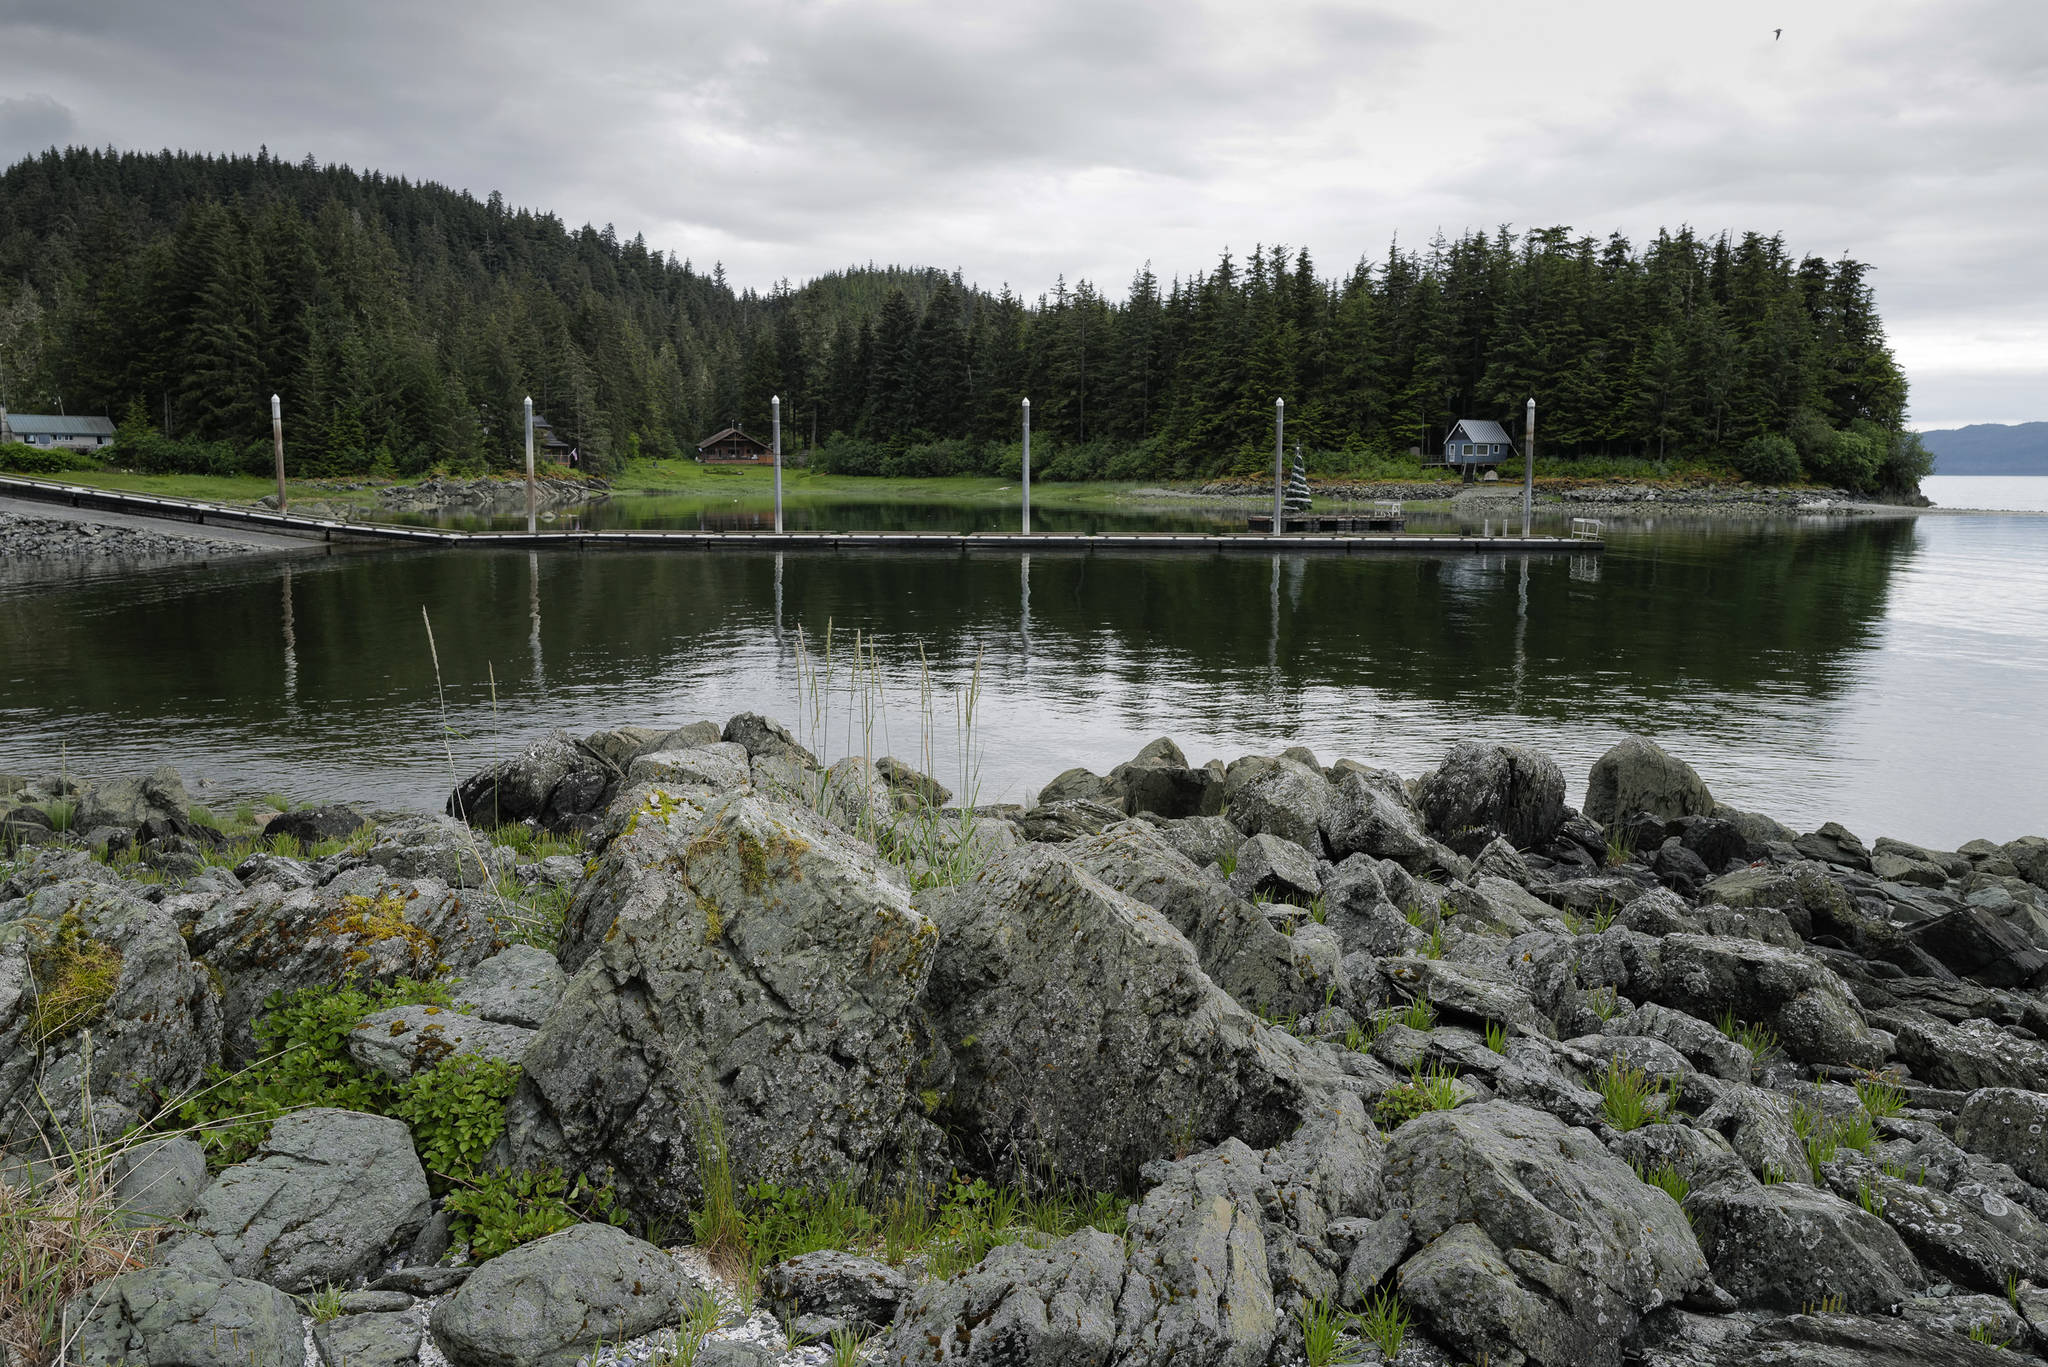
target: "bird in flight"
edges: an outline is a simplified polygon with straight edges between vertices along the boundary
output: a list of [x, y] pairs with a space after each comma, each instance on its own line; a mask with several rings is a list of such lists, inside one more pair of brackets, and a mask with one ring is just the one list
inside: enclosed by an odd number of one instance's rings
[[1777, 27], [1774, 31], [1774, 40], [1781, 40], [1783, 29]]

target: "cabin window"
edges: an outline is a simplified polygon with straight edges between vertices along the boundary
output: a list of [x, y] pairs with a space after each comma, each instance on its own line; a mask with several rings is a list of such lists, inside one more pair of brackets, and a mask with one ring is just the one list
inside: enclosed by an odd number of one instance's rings
[[1474, 455], [1474, 446], [1470, 442], [1463, 445], [1463, 454], [1468, 457]]

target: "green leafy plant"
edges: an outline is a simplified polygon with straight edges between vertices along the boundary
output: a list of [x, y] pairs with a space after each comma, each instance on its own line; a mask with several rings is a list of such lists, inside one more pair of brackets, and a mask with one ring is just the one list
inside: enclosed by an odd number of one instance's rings
[[444, 1199], [444, 1208], [453, 1215], [451, 1238], [469, 1245], [472, 1257], [481, 1263], [523, 1244], [583, 1222], [584, 1216], [571, 1204], [574, 1198], [591, 1194], [580, 1181], [574, 1189], [557, 1169], [520, 1172], [490, 1171], [476, 1173]]
[[1504, 1055], [1507, 1049], [1509, 1038], [1508, 1030], [1503, 1024], [1488, 1021], [1485, 1032], [1485, 1046], [1494, 1053]]
[[460, 1056], [447, 1059], [400, 1084], [385, 1113], [405, 1121], [412, 1130], [415, 1147], [438, 1191], [483, 1167], [487, 1155], [503, 1129], [504, 1109], [520, 1080], [520, 1066], [507, 1060]]
[[833, 1331], [830, 1338], [830, 1360], [833, 1367], [855, 1367], [860, 1361], [869, 1338], [850, 1327], [843, 1327]]
[[1395, 1291], [1391, 1287], [1382, 1289], [1367, 1302], [1360, 1320], [1361, 1332], [1380, 1352], [1389, 1363], [1398, 1357], [1411, 1327], [1411, 1320]]
[[692, 1367], [705, 1341], [717, 1328], [720, 1316], [718, 1303], [710, 1292], [700, 1288], [687, 1299], [682, 1318], [670, 1342], [656, 1353], [653, 1359], [656, 1367]]
[[1723, 1034], [1748, 1050], [1756, 1063], [1761, 1064], [1777, 1052], [1778, 1042], [1774, 1032], [1763, 1026], [1740, 1023], [1731, 1011], [1724, 1013], [1719, 1023], [1719, 1028]]
[[1690, 1194], [1690, 1182], [1675, 1168], [1667, 1163], [1646, 1171], [1640, 1167], [1636, 1169], [1638, 1177], [1647, 1184], [1664, 1191], [1682, 1206]]
[[317, 1323], [328, 1323], [345, 1313], [342, 1289], [330, 1283], [323, 1286], [311, 1296], [302, 1298], [307, 1314]]
[[1396, 1017], [1397, 1022], [1411, 1029], [1425, 1033], [1436, 1028], [1437, 1016], [1434, 1005], [1424, 998], [1415, 998]]
[[1349, 1318], [1331, 1306], [1326, 1299], [1304, 1300], [1298, 1315], [1298, 1323], [1302, 1333], [1307, 1367], [1338, 1367], [1359, 1361], [1355, 1349], [1345, 1341], [1343, 1333]]
[[1653, 1079], [1642, 1069], [1628, 1066], [1618, 1054], [1610, 1058], [1607, 1070], [1595, 1083], [1603, 1099], [1603, 1118], [1616, 1130], [1626, 1132], [1663, 1120], [1674, 1102], [1667, 1094], [1665, 1083]]

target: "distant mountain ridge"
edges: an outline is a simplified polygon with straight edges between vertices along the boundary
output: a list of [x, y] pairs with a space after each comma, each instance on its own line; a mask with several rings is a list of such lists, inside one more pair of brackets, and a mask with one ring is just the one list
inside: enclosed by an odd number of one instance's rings
[[1926, 431], [1920, 434], [1924, 446], [1936, 456], [1936, 475], [2048, 475], [2048, 420], [2014, 425], [1977, 424], [1955, 429]]

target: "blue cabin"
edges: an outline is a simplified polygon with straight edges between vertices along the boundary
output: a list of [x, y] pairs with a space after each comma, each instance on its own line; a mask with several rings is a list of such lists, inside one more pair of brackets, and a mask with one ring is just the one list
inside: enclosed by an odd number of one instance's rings
[[1444, 440], [1442, 465], [1469, 470], [1496, 466], [1518, 453], [1508, 435], [1498, 423], [1479, 419], [1462, 419], [1451, 427]]

